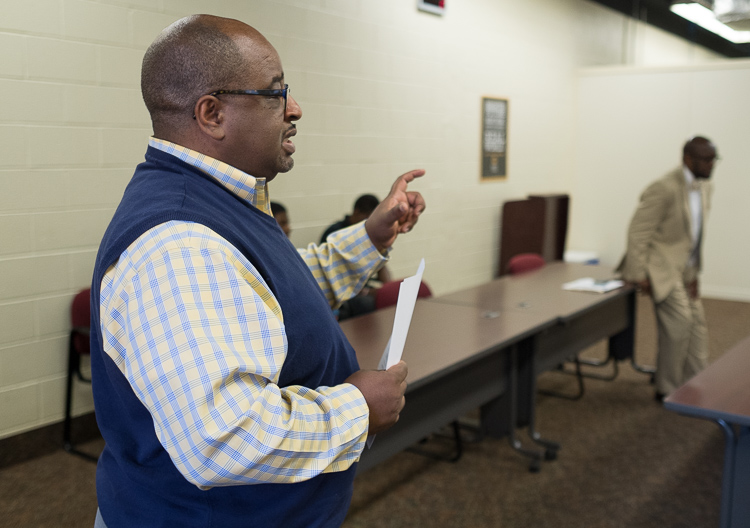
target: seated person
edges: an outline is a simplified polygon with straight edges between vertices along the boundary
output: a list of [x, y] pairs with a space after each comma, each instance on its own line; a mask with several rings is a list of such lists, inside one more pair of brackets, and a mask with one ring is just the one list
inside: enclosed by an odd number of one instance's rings
[[365, 194], [358, 197], [354, 204], [353, 211], [350, 215], [346, 215], [343, 219], [329, 226], [322, 235], [320, 241], [321, 244], [325, 242], [329, 234], [367, 219], [379, 204], [379, 199], [375, 196], [371, 194]]
[[273, 201], [269, 204], [274, 218], [277, 222], [288, 239], [292, 230], [286, 208], [281, 204]]
[[[371, 279], [356, 297], [344, 302], [339, 308], [338, 319], [341, 320], [371, 312], [375, 310], [375, 294], [380, 285], [391, 280], [389, 271], [384, 265], [378, 272], [376, 276]], [[379, 204], [379, 199], [371, 194], [363, 194], [355, 201], [352, 213], [327, 228], [321, 236], [320, 243], [325, 243], [328, 236], [334, 232], [366, 220]]]

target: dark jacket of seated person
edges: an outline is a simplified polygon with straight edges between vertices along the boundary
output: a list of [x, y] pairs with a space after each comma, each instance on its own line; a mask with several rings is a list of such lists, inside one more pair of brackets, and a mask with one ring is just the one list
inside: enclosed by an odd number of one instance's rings
[[[384, 266], [371, 278], [363, 289], [357, 296], [343, 303], [338, 310], [338, 320], [344, 320], [352, 317], [369, 313], [375, 310], [375, 298], [376, 292], [380, 285], [391, 280], [388, 268]], [[354, 203], [352, 213], [344, 216], [344, 218], [330, 225], [321, 235], [320, 244], [325, 243], [330, 234], [363, 221], [367, 219], [379, 204], [379, 200], [375, 195], [365, 194], [358, 197]]]

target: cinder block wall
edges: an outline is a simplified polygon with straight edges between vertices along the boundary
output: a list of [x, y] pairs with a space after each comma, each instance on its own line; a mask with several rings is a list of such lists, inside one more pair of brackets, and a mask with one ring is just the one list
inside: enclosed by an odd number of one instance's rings
[[[627, 62], [689, 62], [713, 56], [583, 0], [471, 0], [450, 3], [444, 18], [418, 12], [413, 0], [28, 0], [0, 3], [0, 226], [0, 438], [62, 420], [69, 305], [74, 293], [88, 285], [97, 245], [135, 165], [141, 161], [151, 126], [138, 89], [142, 53], [161, 29], [186, 14], [204, 12], [239, 18], [260, 29], [279, 50], [292, 92], [304, 110], [297, 138], [296, 168], [272, 183], [272, 196], [290, 209], [296, 245], [316, 241], [325, 227], [348, 211], [357, 195], [371, 191], [383, 197], [396, 175], [416, 167], [427, 168], [428, 174], [418, 185], [430, 205], [417, 230], [398, 242], [390, 268], [396, 277], [412, 274], [421, 256], [427, 259], [426, 279], [438, 294], [491, 279], [496, 261], [500, 203], [534, 192], [566, 192], [574, 167], [575, 72], [578, 66]], [[510, 98], [509, 179], [492, 183], [479, 182], [480, 97], [486, 95]], [[76, 415], [93, 410], [90, 387], [78, 384], [74, 398]], [[625, 34], [642, 37], [637, 47], [623, 38]]]

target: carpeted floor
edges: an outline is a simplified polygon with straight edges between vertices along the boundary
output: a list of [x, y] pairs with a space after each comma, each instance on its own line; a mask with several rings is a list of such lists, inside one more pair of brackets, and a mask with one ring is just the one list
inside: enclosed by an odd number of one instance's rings
[[[344, 527], [349, 528], [411, 527], [590, 528], [673, 528], [718, 526], [721, 472], [723, 457], [723, 435], [716, 424], [672, 414], [655, 401], [649, 377], [622, 363], [615, 381], [586, 380], [586, 395], [577, 402], [545, 396], [538, 397], [537, 427], [543, 436], [563, 444], [557, 460], [544, 463], [540, 473], [529, 473], [528, 462], [513, 451], [505, 438], [473, 441], [468, 434], [463, 457], [456, 463], [439, 462], [411, 453], [403, 453], [357, 477], [353, 501]], [[96, 508], [93, 464], [62, 451], [0, 470], [0, 525], [10, 528], [91, 528]], [[705, 299], [712, 361], [749, 333], [750, 304]], [[652, 308], [646, 300], [639, 300], [637, 332], [637, 362], [654, 365], [655, 335]], [[539, 388], [575, 391], [575, 379], [555, 371], [540, 376]], [[604, 343], [587, 350], [584, 356], [605, 357]], [[427, 448], [449, 447], [448, 441], [437, 436], [429, 440]], [[100, 439], [81, 447], [95, 453], [103, 447]], [[589, 370], [605, 374], [609, 368]]]

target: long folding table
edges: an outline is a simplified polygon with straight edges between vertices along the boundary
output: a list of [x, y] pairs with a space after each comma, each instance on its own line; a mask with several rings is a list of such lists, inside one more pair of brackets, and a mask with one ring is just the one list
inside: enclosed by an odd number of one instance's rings
[[[598, 293], [564, 290], [561, 285], [583, 277], [605, 280], [613, 278], [614, 272], [612, 267], [556, 262], [539, 269], [514, 276], [506, 276], [482, 285], [432, 299], [433, 302], [462, 304], [496, 312], [514, 311], [533, 314], [546, 320], [550, 324], [519, 352], [519, 379], [533, 384], [537, 375], [555, 367], [585, 348], [608, 337], [608, 358], [602, 364], [629, 359], [637, 370], [651, 372], [636, 363], [634, 354], [635, 290], [628, 285], [603, 294]], [[529, 386], [519, 397], [519, 419], [528, 420], [532, 403], [525, 398], [535, 393], [535, 387]]]
[[[508, 312], [501, 314], [487, 314], [482, 310], [468, 306], [433, 303], [417, 300], [403, 357], [407, 361], [409, 368], [406, 404], [397, 423], [390, 429], [377, 435], [371, 447], [365, 449], [357, 470], [363, 471], [416, 443], [441, 427], [450, 423], [474, 409], [496, 402], [495, 412], [488, 413], [485, 419], [489, 421], [503, 421], [504, 396], [507, 391], [507, 356], [509, 347], [537, 333], [545, 321], [531, 314]], [[389, 308], [341, 322], [341, 327], [356, 351], [362, 369], [375, 369], [390, 337], [396, 308]]]
[[[417, 302], [404, 353], [409, 369], [407, 403], [396, 426], [378, 436], [372, 448], [363, 454], [359, 469], [364, 470], [413, 444], [436, 429], [450, 423], [472, 409], [481, 408], [482, 431], [495, 436], [509, 435], [512, 447], [532, 458], [531, 470], [538, 470], [539, 460], [555, 458], [558, 444], [543, 439], [535, 429], [534, 416], [537, 375], [563, 362], [572, 355], [604, 338], [609, 339], [609, 355], [616, 360], [633, 359], [635, 309], [635, 291], [629, 286], [604, 294], [562, 290], [562, 284], [581, 277], [612, 278], [612, 268], [566, 263], [553, 263], [541, 269], [515, 276], [507, 276], [477, 287]], [[362, 368], [375, 368], [390, 336], [394, 314], [392, 308], [342, 322], [341, 326], [356, 351]], [[514, 434], [518, 424], [527, 425], [530, 438], [542, 446], [543, 450], [525, 449]]]

